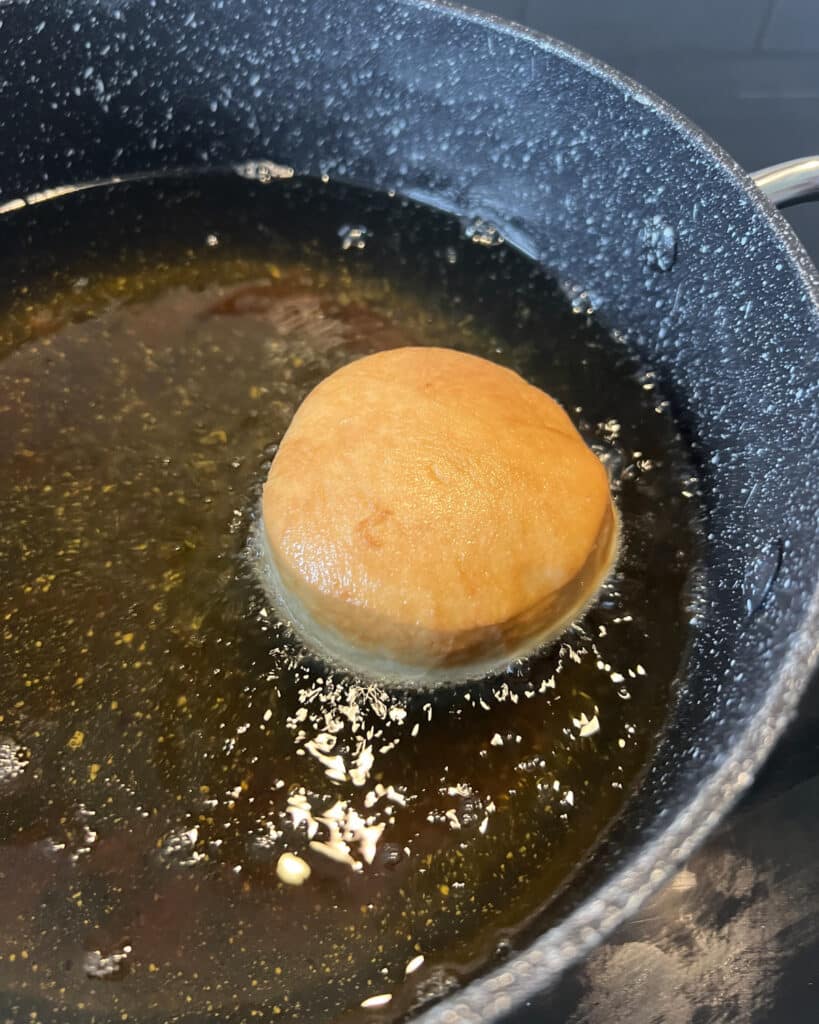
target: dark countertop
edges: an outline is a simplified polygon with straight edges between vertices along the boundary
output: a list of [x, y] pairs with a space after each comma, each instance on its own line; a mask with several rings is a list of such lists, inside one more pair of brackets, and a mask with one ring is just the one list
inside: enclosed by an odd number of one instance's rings
[[[804, 698], [800, 713], [746, 797], [676, 878], [584, 962], [568, 972], [557, 986], [508, 1019], [510, 1024], [811, 1024], [819, 1022], [819, 678]], [[685, 0], [473, 0], [472, 4], [563, 39], [619, 68], [662, 95], [706, 130], [749, 170], [819, 151], [819, 4], [814, 0]], [[819, 203], [791, 209], [787, 215], [814, 260], [819, 263]]]

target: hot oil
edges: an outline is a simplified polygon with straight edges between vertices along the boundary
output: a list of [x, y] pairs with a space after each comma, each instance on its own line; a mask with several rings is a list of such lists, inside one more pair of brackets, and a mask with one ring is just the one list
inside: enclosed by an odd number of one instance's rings
[[[0, 322], [0, 477], [3, 659], [0, 676], [0, 1002], [47, 1020], [232, 1020], [396, 1016], [438, 997], [486, 963], [566, 885], [633, 792], [658, 740], [684, 666], [698, 549], [696, 484], [685, 447], [650, 371], [584, 313], [574, 313], [553, 281], [489, 232], [395, 198], [302, 179], [259, 184], [222, 175], [111, 185], [0, 217], [10, 299]], [[315, 659], [274, 616], [255, 578], [252, 549], [260, 490], [276, 445], [301, 399], [325, 375], [358, 355], [401, 344], [450, 344], [513, 367], [562, 402], [609, 468], [623, 524], [623, 549], [615, 573], [581, 623], [548, 649], [491, 680], [410, 693], [346, 676]], [[279, 882], [276, 863], [286, 849], [305, 859], [313, 873], [301, 888]]]

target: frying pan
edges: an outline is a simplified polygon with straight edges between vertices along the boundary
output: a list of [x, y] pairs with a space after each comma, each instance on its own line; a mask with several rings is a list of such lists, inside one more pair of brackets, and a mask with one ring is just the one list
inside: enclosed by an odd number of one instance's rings
[[54, 186], [177, 166], [216, 165], [262, 158], [382, 189], [391, 188], [460, 215], [483, 216], [561, 280], [584, 290], [602, 322], [623, 335], [657, 371], [699, 464], [708, 518], [704, 604], [679, 705], [637, 797], [559, 905], [560, 920], [521, 953], [425, 1013], [427, 1022], [467, 1022], [501, 1017], [606, 934], [669, 876], [743, 791], [790, 718], [816, 659], [819, 617], [817, 499], [819, 457], [819, 277], [775, 205], [807, 197], [819, 188], [818, 160], [772, 169], [753, 180], [707, 137], [661, 100], [609, 68], [557, 42], [484, 16], [419, 0], [205, 0], [195, 5], [169, 0], [37, 0], [0, 5], [3, 59], [0, 86], [0, 204], [15, 203]]

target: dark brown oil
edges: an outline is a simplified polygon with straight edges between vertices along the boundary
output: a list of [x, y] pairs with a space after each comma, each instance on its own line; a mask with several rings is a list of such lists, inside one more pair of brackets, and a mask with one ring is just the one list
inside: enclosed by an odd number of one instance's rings
[[[650, 371], [584, 313], [576, 314], [544, 272], [485, 230], [400, 200], [315, 181], [254, 182], [216, 175], [102, 187], [0, 217], [0, 257], [5, 303], [0, 322], [0, 1018], [49, 1021], [203, 1021], [391, 1019], [439, 997], [493, 957], [567, 883], [633, 793], [669, 712], [689, 641], [688, 609], [698, 550], [696, 486], [686, 451]], [[545, 652], [482, 683], [407, 694], [331, 673], [273, 620], [253, 571], [253, 534], [260, 489], [276, 445], [302, 397], [326, 374], [359, 354], [399, 344], [451, 344], [513, 367], [561, 401], [610, 468], [625, 540], [617, 571], [579, 627]], [[378, 834], [372, 864], [356, 839], [344, 865], [307, 845], [328, 839], [327, 810], [339, 817], [354, 813]], [[280, 883], [275, 864], [286, 849], [306, 858], [313, 874], [301, 888]], [[361, 1009], [362, 1000], [391, 994], [383, 1010]], [[421, 954], [425, 962], [405, 980], [405, 966]]]

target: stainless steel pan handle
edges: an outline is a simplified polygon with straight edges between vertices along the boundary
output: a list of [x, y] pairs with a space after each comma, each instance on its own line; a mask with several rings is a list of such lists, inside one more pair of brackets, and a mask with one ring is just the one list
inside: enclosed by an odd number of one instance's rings
[[819, 199], [819, 156], [810, 156], [777, 164], [752, 173], [751, 177], [755, 183], [777, 207], [782, 208], [811, 200]]

